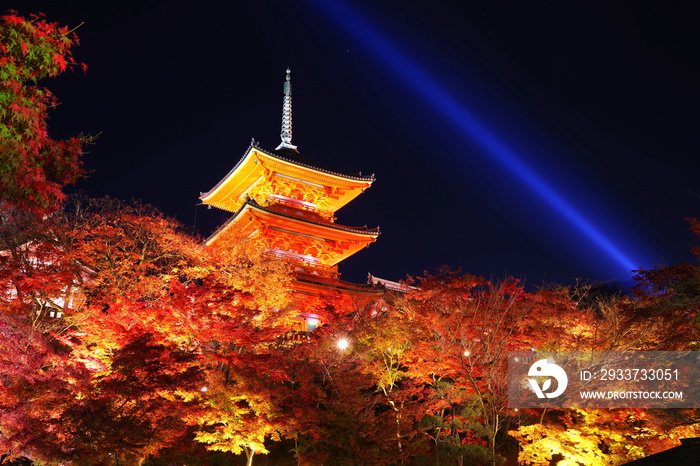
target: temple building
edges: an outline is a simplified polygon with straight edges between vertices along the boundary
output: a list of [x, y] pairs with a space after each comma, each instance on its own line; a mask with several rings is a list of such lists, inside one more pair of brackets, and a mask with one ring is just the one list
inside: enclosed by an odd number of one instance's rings
[[304, 157], [292, 143], [292, 93], [289, 68], [284, 86], [281, 143], [273, 150], [264, 150], [253, 140], [241, 159], [226, 176], [207, 192], [200, 195], [201, 203], [233, 213], [232, 217], [205, 241], [209, 245], [231, 235], [238, 238], [257, 238], [263, 241], [268, 252], [292, 264], [295, 275], [294, 291], [299, 296], [319, 296], [329, 293], [339, 294], [351, 301], [376, 297], [383, 289], [373, 284], [363, 285], [341, 281], [337, 266], [340, 262], [376, 241], [379, 234], [379, 228], [351, 227], [336, 223], [335, 212], [350, 202], [372, 185], [375, 176], [349, 175], [323, 169]]

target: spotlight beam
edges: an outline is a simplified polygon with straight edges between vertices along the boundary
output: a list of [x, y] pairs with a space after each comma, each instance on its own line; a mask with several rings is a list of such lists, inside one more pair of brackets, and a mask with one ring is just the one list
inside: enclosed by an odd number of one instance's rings
[[643, 264], [634, 260], [611, 240], [567, 199], [523, 161], [521, 156], [503, 142], [501, 138], [483, 124], [477, 116], [442, 87], [437, 79], [428, 73], [386, 37], [360, 13], [342, 0], [320, 0], [313, 3], [318, 7], [340, 27], [348, 33], [393, 74], [411, 88], [431, 106], [438, 110], [449, 123], [453, 125], [465, 136], [486, 150], [495, 160], [539, 198], [546, 205], [579, 231], [594, 245], [628, 273]]

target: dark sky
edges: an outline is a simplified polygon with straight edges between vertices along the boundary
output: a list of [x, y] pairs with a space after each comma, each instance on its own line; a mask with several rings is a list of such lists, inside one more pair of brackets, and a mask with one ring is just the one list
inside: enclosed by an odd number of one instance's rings
[[699, 151], [700, 147], [700, 21], [695, 2], [638, 1], [616, 2], [497, 1], [483, 2], [315, 0], [241, 1], [16, 1], [10, 6], [21, 13], [45, 12], [50, 19], [72, 27], [82, 23], [76, 57], [89, 66], [88, 73], [74, 72], [45, 83], [63, 102], [50, 119], [52, 137], [65, 138], [81, 132], [101, 135], [84, 160], [92, 175], [77, 186], [92, 195], [139, 198], [194, 226], [205, 235], [226, 219], [226, 214], [197, 206], [199, 191], [207, 191], [239, 161], [252, 137], [270, 151], [278, 145], [285, 67], [291, 67], [294, 93], [294, 142], [305, 156], [330, 169], [347, 173], [376, 173], [375, 186], [337, 213], [339, 224], [381, 226], [379, 241], [341, 264], [344, 279], [363, 283], [367, 273], [394, 280], [447, 264], [481, 276], [515, 275], [536, 286], [544, 282], [573, 283], [576, 278], [602, 282], [630, 280], [629, 268], [686, 260], [693, 239], [683, 218], [700, 215]]

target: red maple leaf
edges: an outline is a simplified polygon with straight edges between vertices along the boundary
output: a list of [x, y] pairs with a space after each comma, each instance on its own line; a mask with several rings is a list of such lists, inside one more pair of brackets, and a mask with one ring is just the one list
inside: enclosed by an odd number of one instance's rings
[[67, 67], [67, 63], [63, 55], [57, 53], [52, 56], [53, 61], [55, 62], [61, 71], [64, 71]]

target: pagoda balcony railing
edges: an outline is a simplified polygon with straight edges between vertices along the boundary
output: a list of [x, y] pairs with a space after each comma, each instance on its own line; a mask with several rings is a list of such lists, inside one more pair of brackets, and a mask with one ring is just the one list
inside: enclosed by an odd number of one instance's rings
[[282, 341], [295, 342], [305, 342], [310, 340], [311, 332], [308, 331], [290, 330], [281, 337]]
[[272, 194], [267, 198], [270, 202], [294, 208], [295, 209], [307, 211], [319, 215], [324, 218], [333, 217], [332, 214], [319, 208], [319, 207], [312, 203], [276, 194]]

